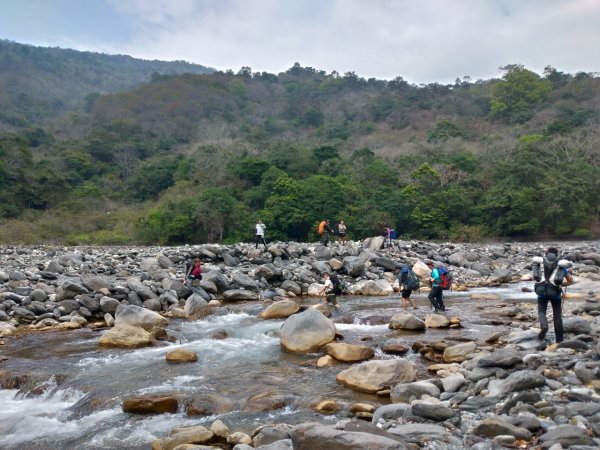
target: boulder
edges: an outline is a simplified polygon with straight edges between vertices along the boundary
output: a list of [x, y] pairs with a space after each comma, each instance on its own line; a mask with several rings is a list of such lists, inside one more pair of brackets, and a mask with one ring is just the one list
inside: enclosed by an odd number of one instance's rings
[[400, 313], [393, 316], [390, 321], [389, 327], [390, 329], [411, 330], [425, 330], [425, 322], [417, 317], [413, 314], [409, 313]]
[[441, 393], [439, 388], [434, 384], [428, 381], [417, 381], [408, 383], [404, 382], [396, 384], [392, 389], [390, 395], [392, 402], [397, 403], [409, 403], [413, 400], [418, 400], [424, 395], [432, 397], [439, 398]]
[[102, 347], [135, 348], [148, 346], [153, 343], [153, 338], [152, 334], [140, 327], [133, 326], [128, 324], [118, 324], [109, 330], [99, 338], [99, 345]]
[[145, 414], [177, 413], [178, 403], [176, 398], [172, 396], [167, 396], [157, 397], [150, 396], [146, 397], [135, 397], [126, 399], [121, 406], [124, 413]]
[[448, 318], [444, 315], [438, 314], [427, 314], [425, 317], [425, 324], [426, 328], [445, 328], [450, 326], [450, 322]]
[[291, 435], [294, 450], [313, 450], [317, 449], [338, 450], [356, 450], [360, 449], [379, 450], [406, 450], [407, 448], [405, 444], [393, 438], [364, 432], [355, 432], [338, 430], [328, 426], [316, 423], [304, 423], [293, 428]]
[[191, 320], [196, 320], [209, 314], [210, 310], [210, 306], [203, 298], [196, 294], [192, 294], [185, 302], [184, 309], [185, 317]]
[[543, 375], [531, 370], [522, 370], [520, 371], [514, 372], [505, 379], [492, 379], [488, 385], [489, 396], [504, 396], [513, 392], [541, 387], [546, 384], [546, 379]]
[[167, 319], [156, 312], [134, 305], [121, 305], [116, 308], [115, 321], [115, 325], [118, 326], [124, 324], [136, 327], [139, 327], [157, 336], [164, 334], [164, 329], [168, 323]]
[[531, 431], [513, 425], [499, 418], [488, 418], [483, 420], [474, 428], [473, 433], [476, 435], [492, 438], [498, 435], [509, 435], [521, 440], [529, 441], [532, 437]]
[[394, 291], [392, 285], [388, 281], [383, 279], [377, 280], [367, 280], [357, 283], [358, 288], [361, 295], [370, 296], [387, 296], [391, 295]]
[[179, 363], [196, 362], [198, 358], [196, 353], [190, 350], [183, 348], [176, 348], [178, 349], [169, 350], [165, 355], [167, 362], [175, 363]]
[[415, 380], [417, 372], [415, 365], [407, 359], [398, 358], [400, 359], [369, 361], [354, 365], [338, 374], [336, 380], [342, 384], [356, 390], [369, 393], [376, 393], [388, 389], [397, 384], [402, 382]]
[[365, 269], [364, 263], [359, 257], [353, 256], [348, 256], [350, 257], [345, 257], [343, 262], [344, 264], [344, 268], [347, 274], [352, 277], [358, 277], [362, 275]]
[[228, 301], [247, 301], [258, 300], [259, 296], [257, 292], [247, 290], [239, 289], [234, 289], [232, 290], [227, 290], [223, 292], [223, 300]]
[[69, 280], [64, 281], [57, 290], [55, 300], [56, 302], [60, 302], [67, 299], [72, 299], [81, 294], [87, 294], [90, 292], [82, 285]]
[[448, 347], [444, 351], [442, 360], [446, 363], [459, 362], [465, 361], [468, 355], [472, 354], [476, 350], [477, 346], [475, 342], [467, 342]]
[[374, 350], [371, 348], [366, 346], [341, 343], [330, 343], [325, 346], [325, 352], [339, 361], [346, 362], [358, 362], [370, 359], [374, 356]]
[[309, 308], [302, 313], [293, 315], [286, 320], [281, 328], [281, 338], [280, 336], [281, 347], [287, 351], [299, 353], [309, 353], [319, 351], [322, 346], [331, 342], [335, 339], [336, 329], [332, 321], [327, 318], [320, 312], [313, 308]]
[[261, 312], [260, 317], [264, 319], [279, 319], [286, 318], [298, 312], [300, 309], [299, 305], [295, 302], [289, 299], [285, 299], [274, 303], [268, 306], [265, 310]]

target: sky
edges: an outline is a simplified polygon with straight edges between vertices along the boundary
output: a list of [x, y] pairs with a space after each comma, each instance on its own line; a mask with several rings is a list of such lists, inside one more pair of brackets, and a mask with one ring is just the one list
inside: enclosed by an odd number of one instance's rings
[[342, 74], [351, 71], [364, 78], [392, 79], [399, 76], [412, 83], [451, 83], [457, 78], [486, 79], [502, 76], [499, 67], [518, 63], [540, 74], [549, 65], [566, 73], [600, 72], [600, 0], [0, 0], [0, 38], [35, 45], [68, 48], [114, 54], [126, 54], [143, 59], [182, 60], [224, 70], [238, 71], [242, 66], [251, 67], [253, 72], [264, 71], [277, 74], [288, 69], [297, 62], [303, 66]]

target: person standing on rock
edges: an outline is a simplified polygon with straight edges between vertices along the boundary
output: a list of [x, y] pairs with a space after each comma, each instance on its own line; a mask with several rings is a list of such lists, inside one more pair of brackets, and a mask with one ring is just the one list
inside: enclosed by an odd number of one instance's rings
[[561, 287], [565, 282], [572, 283], [572, 276], [570, 270], [571, 263], [566, 260], [558, 260], [558, 249], [551, 247], [547, 249], [544, 257], [534, 257], [532, 267], [534, 279], [536, 281], [534, 289], [538, 299], [538, 317], [540, 324], [540, 331], [538, 335], [538, 339], [544, 339], [549, 328], [547, 317], [547, 310], [548, 304], [550, 301], [553, 311], [553, 320], [556, 342], [558, 343], [563, 341], [564, 333], [562, 317], [562, 305], [564, 293]]
[[408, 267], [407, 264], [400, 269], [398, 277], [400, 288], [401, 286], [401, 297], [404, 310], [408, 308], [409, 302], [414, 309], [419, 309], [414, 302], [410, 297], [413, 290], [419, 289], [420, 285], [418, 278], [415, 272]]
[[434, 308], [434, 312], [445, 311], [445, 306], [443, 300], [443, 291], [441, 285], [441, 279], [440, 274], [438, 270], [434, 265], [433, 261], [429, 260], [425, 263], [431, 271], [430, 279], [431, 289], [429, 293], [428, 298]]
[[343, 244], [345, 243], [345, 239], [346, 233], [347, 228], [344, 222], [344, 220], [340, 220], [340, 221], [337, 228], [338, 228], [339, 243]]
[[256, 231], [255, 236], [255, 244], [256, 244], [255, 248], [258, 248], [259, 243], [262, 243], [266, 248], [267, 244], [265, 240], [264, 235], [266, 227], [262, 221], [258, 220], [255, 226]]
[[321, 237], [322, 243], [324, 246], [328, 246], [329, 238], [329, 234], [334, 232], [330, 225], [330, 221], [326, 219], [325, 219], [319, 224], [318, 231], [318, 232]]

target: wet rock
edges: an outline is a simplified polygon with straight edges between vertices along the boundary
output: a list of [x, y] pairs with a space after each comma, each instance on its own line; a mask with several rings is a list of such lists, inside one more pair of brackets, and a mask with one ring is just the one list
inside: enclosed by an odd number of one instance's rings
[[148, 346], [153, 343], [153, 335], [142, 328], [126, 324], [117, 324], [100, 337], [98, 342], [101, 347], [135, 348]]
[[275, 424], [273, 425], [268, 425], [260, 427], [252, 433], [254, 447], [257, 448], [261, 446], [265, 446], [281, 440], [289, 440], [291, 437], [291, 433], [293, 429], [293, 425], [283, 424]]
[[519, 353], [512, 349], [501, 349], [479, 359], [476, 365], [481, 368], [493, 367], [497, 367], [510, 368], [522, 362], [522, 357]]
[[414, 315], [409, 313], [400, 313], [393, 316], [390, 321], [389, 328], [393, 329], [416, 330], [425, 330], [425, 322]]
[[296, 313], [300, 310], [300, 306], [295, 302], [291, 300], [286, 299], [272, 304], [267, 307], [262, 313], [261, 311], [260, 317], [264, 319], [279, 319], [286, 318]]
[[334, 340], [336, 332], [335, 326], [332, 321], [328, 319], [315, 309], [310, 308], [301, 313], [293, 315], [286, 320], [281, 329], [281, 335], [280, 339], [282, 348], [288, 351], [299, 353], [309, 353], [317, 351], [326, 344]]
[[416, 377], [416, 369], [413, 363], [405, 359], [395, 359], [391, 360], [381, 360], [369, 361], [354, 365], [348, 369], [344, 370], [337, 375], [336, 380], [346, 386], [359, 391], [370, 393], [376, 393], [388, 389], [397, 384], [407, 381], [414, 381]]
[[425, 324], [426, 328], [444, 328], [449, 327], [450, 323], [449, 319], [445, 316], [440, 314], [427, 314], [425, 318]]
[[251, 396], [247, 400], [242, 410], [245, 412], [267, 412], [285, 407], [288, 403], [286, 398], [280, 391], [273, 389], [267, 389]]
[[366, 346], [341, 343], [330, 343], [325, 346], [325, 352], [339, 361], [346, 362], [358, 362], [370, 359], [374, 356], [374, 350]]
[[198, 358], [196, 353], [190, 350], [182, 348], [172, 350], [168, 351], [165, 355], [167, 362], [174, 363], [180, 363], [197, 362]]
[[122, 408], [123, 412], [137, 414], [154, 414], [173, 413], [177, 412], [178, 406], [178, 402], [176, 398], [171, 396], [153, 397], [147, 396], [149, 397], [135, 397], [126, 399], [123, 403]]
[[207, 316], [210, 312], [210, 307], [208, 303], [201, 297], [199, 295], [193, 294], [186, 301], [184, 307], [184, 311], [185, 317], [191, 320], [196, 320], [203, 317]]
[[115, 319], [115, 325], [117, 326], [125, 324], [130, 326], [139, 327], [151, 333], [155, 336], [159, 336], [164, 334], [164, 330], [168, 322], [168, 320], [156, 312], [132, 305], [120, 305], [116, 308]]
[[382, 347], [382, 351], [385, 353], [401, 355], [406, 353], [410, 350], [408, 348], [402, 344], [398, 343], [387, 343]]

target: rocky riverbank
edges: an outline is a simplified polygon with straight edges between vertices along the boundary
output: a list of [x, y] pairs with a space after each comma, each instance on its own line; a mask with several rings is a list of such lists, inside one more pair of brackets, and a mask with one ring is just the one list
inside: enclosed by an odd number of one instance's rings
[[[573, 261], [577, 283], [569, 291], [574, 303], [569, 302], [565, 322], [566, 340], [558, 345], [537, 339], [535, 310], [529, 305], [499, 304], [491, 313], [499, 322], [498, 332], [477, 341], [451, 342], [427, 340], [428, 329], [460, 325], [460, 317], [431, 314], [419, 317], [408, 313], [397, 314], [388, 321], [391, 329], [408, 329], [425, 334], [409, 348], [390, 346], [386, 353], [400, 355], [412, 352], [428, 364], [426, 377], [416, 370], [414, 359], [378, 356], [367, 344], [342, 344], [334, 323], [312, 308], [299, 308], [298, 297], [317, 293], [323, 273], [335, 270], [349, 283], [349, 291], [356, 295], [388, 295], [393, 291], [395, 266], [431, 258], [445, 263], [453, 273], [456, 289], [497, 285], [529, 279], [531, 258], [544, 249], [544, 245], [515, 243], [485, 246], [399, 241], [395, 255], [382, 252], [380, 237], [364, 241], [326, 248], [312, 244], [274, 243], [264, 250], [250, 245], [218, 246], [99, 248], [3, 247], [0, 251], [0, 333], [7, 339], [19, 330], [41, 330], [116, 325], [101, 337], [101, 345], [135, 347], [166, 338], [165, 326], [169, 317], [195, 319], [210, 314], [226, 314], [229, 302], [252, 301], [264, 305], [260, 314], [263, 319], [288, 317], [281, 331], [281, 347], [291, 352], [324, 352], [315, 365], [322, 367], [341, 364], [337, 381], [349, 389], [376, 394], [387, 401], [353, 405], [347, 410], [351, 418], [329, 425], [317, 423], [267, 425], [250, 434], [232, 432], [218, 420], [212, 426], [174, 429], [171, 436], [153, 441], [155, 449], [259, 448], [263, 450], [328, 448], [337, 449], [554, 448], [593, 449], [600, 445], [600, 358], [599, 353], [600, 317], [600, 255], [594, 243], [565, 243], [558, 245], [566, 258]], [[182, 283], [186, 260], [198, 256], [203, 260], [205, 274], [201, 283], [192, 290]], [[177, 399], [137, 399], [145, 408], [154, 401], [168, 409], [141, 413], [177, 410]], [[324, 414], [340, 410], [340, 403], [328, 398], [313, 408]], [[177, 355], [175, 363], [194, 364], [194, 354]], [[135, 410], [136, 399], [125, 399], [123, 408], [134, 414]]]

